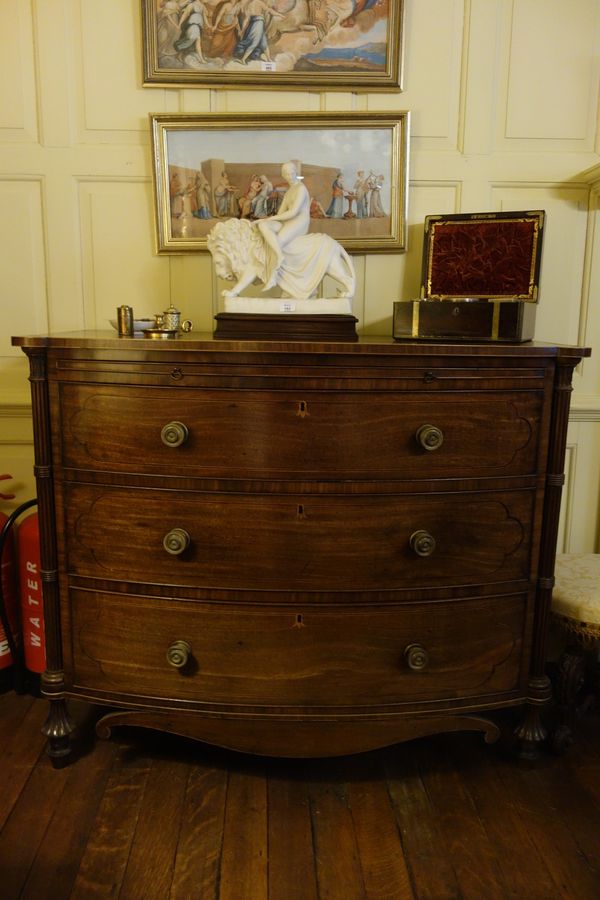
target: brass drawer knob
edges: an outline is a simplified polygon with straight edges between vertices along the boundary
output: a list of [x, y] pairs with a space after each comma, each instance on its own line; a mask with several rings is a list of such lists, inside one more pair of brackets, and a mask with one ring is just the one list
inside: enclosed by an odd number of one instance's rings
[[175, 640], [169, 647], [166, 652], [167, 662], [176, 669], [180, 669], [185, 667], [192, 653], [192, 649], [189, 643], [184, 640]]
[[418, 444], [424, 449], [428, 451], [433, 451], [439, 449], [443, 443], [444, 437], [442, 430], [436, 426], [429, 424], [423, 424], [416, 432], [415, 437]]
[[161, 441], [168, 447], [177, 447], [186, 442], [189, 436], [189, 431], [186, 425], [178, 421], [172, 421], [164, 426], [161, 431]]
[[191, 542], [191, 538], [187, 531], [181, 528], [174, 528], [166, 534], [163, 539], [163, 547], [170, 555], [180, 555], [188, 548]]
[[426, 649], [420, 644], [414, 643], [407, 646], [404, 651], [404, 658], [408, 666], [411, 670], [416, 672], [425, 670], [428, 666], [429, 662], [429, 655]]
[[416, 555], [423, 557], [427, 557], [433, 554], [436, 544], [435, 538], [429, 533], [422, 529], [416, 531], [410, 536], [409, 541], [410, 547]]

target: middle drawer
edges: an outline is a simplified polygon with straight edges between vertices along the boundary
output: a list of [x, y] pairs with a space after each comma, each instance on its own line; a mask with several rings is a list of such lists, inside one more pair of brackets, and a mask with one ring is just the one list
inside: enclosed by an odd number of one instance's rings
[[129, 581], [210, 588], [277, 591], [352, 591], [480, 584], [529, 579], [531, 543], [530, 539], [535, 493], [530, 491], [387, 495], [328, 495], [189, 493], [75, 484], [65, 484], [67, 567], [70, 574]]

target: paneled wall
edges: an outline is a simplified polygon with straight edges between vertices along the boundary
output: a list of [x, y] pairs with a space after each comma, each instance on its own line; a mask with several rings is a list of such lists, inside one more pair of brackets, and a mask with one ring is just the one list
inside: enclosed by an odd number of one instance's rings
[[4, 37], [0, 65], [0, 287], [3, 326], [0, 339], [0, 472], [12, 472], [18, 502], [34, 494], [26, 360], [10, 346], [10, 334], [107, 326], [118, 304], [131, 303], [138, 315], [152, 315], [173, 301], [200, 330], [210, 330], [219, 301], [208, 256], [156, 256], [153, 251], [153, 218], [148, 113], [325, 110], [412, 110], [408, 253], [355, 257], [359, 284], [354, 307], [363, 333], [391, 333], [392, 301], [419, 295], [423, 218], [431, 213], [544, 208], [547, 220], [536, 337], [541, 340], [589, 343], [597, 350], [576, 375], [561, 534], [562, 549], [600, 551], [600, 185], [598, 119], [600, 60], [600, 0], [405, 0], [404, 92], [396, 93], [304, 92], [142, 88], [141, 83], [141, 0], [0, 0], [0, 31]]

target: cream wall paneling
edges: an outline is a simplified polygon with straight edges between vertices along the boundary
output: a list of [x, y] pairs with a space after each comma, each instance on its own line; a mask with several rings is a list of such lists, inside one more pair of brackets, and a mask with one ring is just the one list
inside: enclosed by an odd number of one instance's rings
[[0, 33], [3, 37], [0, 59], [0, 141], [36, 142], [38, 138], [37, 117], [36, 76], [32, 35], [34, 34], [31, 3], [24, 0], [17, 2], [6, 2], [2, 0], [0, 4]]
[[[7, 440], [0, 443], [0, 473], [13, 475], [12, 480], [0, 482], [0, 491], [16, 494], [13, 500], [0, 500], [0, 511], [8, 515], [22, 503], [37, 496], [37, 491], [33, 469], [34, 463], [34, 453], [33, 442], [11, 442]], [[0, 426], [3, 420], [0, 416]]]
[[[282, 90], [272, 91], [259, 91], [237, 90], [215, 91], [213, 93], [213, 100], [210, 111], [235, 114], [239, 112], [282, 113], [293, 113], [305, 111], [320, 111], [325, 105], [324, 96], [315, 92], [289, 91]], [[354, 102], [354, 95], [348, 94], [343, 94], [340, 100], [336, 94], [333, 98], [333, 105], [329, 108], [344, 111], [357, 108]], [[192, 91], [186, 91], [186, 112], [199, 112], [197, 105]]]
[[149, 178], [130, 179], [80, 179], [78, 183], [82, 250], [84, 328], [110, 328], [109, 320], [116, 318], [116, 307], [122, 304], [132, 305], [137, 317], [148, 317], [164, 310], [171, 300], [191, 321], [197, 331], [212, 331], [215, 302], [211, 257], [206, 254], [183, 257], [154, 255], [154, 218], [151, 182]]
[[48, 329], [48, 315], [46, 285], [45, 235], [43, 224], [43, 184], [41, 178], [0, 177], [0, 251], [2, 258], [0, 273], [1, 310], [3, 325], [0, 335], [0, 402], [7, 402], [13, 398], [16, 390], [22, 399], [28, 392], [23, 354], [16, 348], [10, 347], [11, 334], [43, 332]]
[[20, 404], [12, 403], [0, 406], [0, 474], [9, 474], [13, 476], [12, 481], [0, 481], [0, 492], [14, 493], [16, 497], [12, 500], [0, 501], [0, 509], [7, 514], [27, 500], [36, 496], [36, 489], [33, 468], [34, 459], [31, 408], [27, 403]]
[[[184, 255], [171, 258], [169, 268], [169, 294], [166, 303], [152, 310], [153, 313], [163, 311], [170, 300], [182, 313], [182, 318], [191, 320], [195, 331], [212, 333], [215, 324], [213, 318], [220, 310], [217, 280], [212, 267], [211, 257], [205, 254], [197, 255]], [[226, 283], [221, 283], [222, 290]]]
[[500, 23], [506, 0], [465, 0], [465, 35], [463, 43], [462, 112], [460, 148], [465, 154], [489, 154], [493, 146], [493, 127], [499, 65], [499, 36], [501, 32]]
[[[464, 44], [464, 13], [465, 3], [461, 0], [422, 0], [416, 3], [408, 1], [405, 6], [404, 89], [402, 93], [363, 95], [370, 110], [411, 110], [411, 142], [414, 149], [457, 149], [459, 145], [459, 133], [461, 129], [463, 96], [462, 89], [462, 64]], [[334, 105], [337, 98], [332, 95], [331, 101]]]
[[81, 243], [77, 197], [77, 184], [72, 172], [75, 159], [61, 151], [57, 154], [51, 153], [45, 156], [46, 170], [44, 181], [44, 229], [47, 252], [47, 287], [49, 307], [48, 327], [53, 331], [71, 330], [83, 327], [83, 316], [81, 282]]
[[401, 298], [401, 288], [403, 277], [403, 268], [406, 258], [406, 254], [398, 255], [381, 255], [376, 261], [372, 256], [365, 259], [364, 300], [364, 315], [358, 331], [365, 334], [392, 334], [392, 323], [393, 301]]
[[575, 410], [575, 417], [570, 421], [565, 461], [565, 482], [562, 494], [557, 553], [581, 553], [600, 552], [600, 471], [597, 462], [600, 457], [600, 414], [596, 416], [595, 421], [580, 421]]
[[565, 485], [563, 489], [559, 530], [558, 552], [579, 553], [600, 552], [600, 469], [597, 462], [600, 457], [600, 421], [591, 422], [571, 421], [569, 426], [567, 452], [565, 462]]
[[46, 147], [67, 147], [74, 143], [74, 92], [77, 76], [72, 61], [72, 52], [75, 42], [72, 25], [74, 10], [72, 0], [31, 0], [34, 17], [33, 38], [36, 52], [37, 80], [40, 114], [40, 142]]
[[114, 180], [107, 179], [83, 180], [78, 181], [82, 249], [84, 328], [110, 328], [109, 319], [116, 317], [116, 307], [122, 304], [132, 305], [137, 316], [148, 316], [165, 308], [165, 300], [169, 295], [169, 259], [153, 255], [153, 212], [150, 179]]
[[536, 153], [521, 151], [510, 152], [504, 150], [486, 154], [462, 153], [455, 151], [419, 149], [417, 142], [411, 139], [410, 172], [411, 181], [421, 182], [460, 181], [463, 186], [462, 205], [466, 211], [476, 211], [471, 201], [472, 196], [478, 204], [482, 198], [489, 204], [491, 198], [490, 187], [496, 184], [550, 185], [584, 187], [590, 187], [581, 173], [598, 163], [598, 155], [588, 152], [571, 152], [561, 153], [545, 150], [541, 144]]
[[[103, 0], [99, 3], [86, 0], [72, 0], [73, 48], [77, 102], [78, 139], [83, 142], [149, 142], [148, 112], [175, 111], [167, 108], [167, 96], [176, 97], [178, 92], [143, 88], [141, 82], [141, 12], [139, 0]], [[200, 89], [194, 92], [198, 111], [204, 111], [208, 104], [209, 92]]]
[[594, 151], [596, 143], [599, 80], [600, 74], [600, 3], [596, 0], [511, 0], [504, 4], [502, 47], [497, 95], [496, 144], [498, 148], [537, 150], [542, 141], [547, 148], [563, 151], [583, 149]]
[[588, 221], [588, 239], [586, 247], [586, 261], [584, 269], [584, 287], [588, 301], [585, 322], [585, 338], [593, 348], [592, 357], [579, 366], [580, 374], [576, 386], [577, 392], [585, 395], [587, 404], [600, 410], [600, 166], [596, 166], [591, 174], [591, 191]]
[[570, 427], [568, 442], [566, 447], [564, 468], [565, 480], [562, 491], [557, 543], [557, 553], [566, 553], [571, 551], [571, 528], [573, 521], [573, 500], [577, 454], [577, 446], [572, 441], [572, 431]]

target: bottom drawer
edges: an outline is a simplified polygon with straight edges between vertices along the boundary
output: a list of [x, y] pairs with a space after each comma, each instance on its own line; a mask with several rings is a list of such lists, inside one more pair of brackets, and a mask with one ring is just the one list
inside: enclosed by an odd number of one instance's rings
[[[364, 706], [487, 695], [516, 690], [519, 686], [526, 615], [526, 595], [385, 606], [300, 608], [204, 603], [102, 593], [77, 589], [71, 592], [72, 659], [65, 661], [69, 686], [118, 695], [142, 696], [229, 705], [335, 707]], [[179, 669], [167, 660], [167, 652], [173, 645], [175, 658], [179, 641], [190, 646], [188, 661]]]

